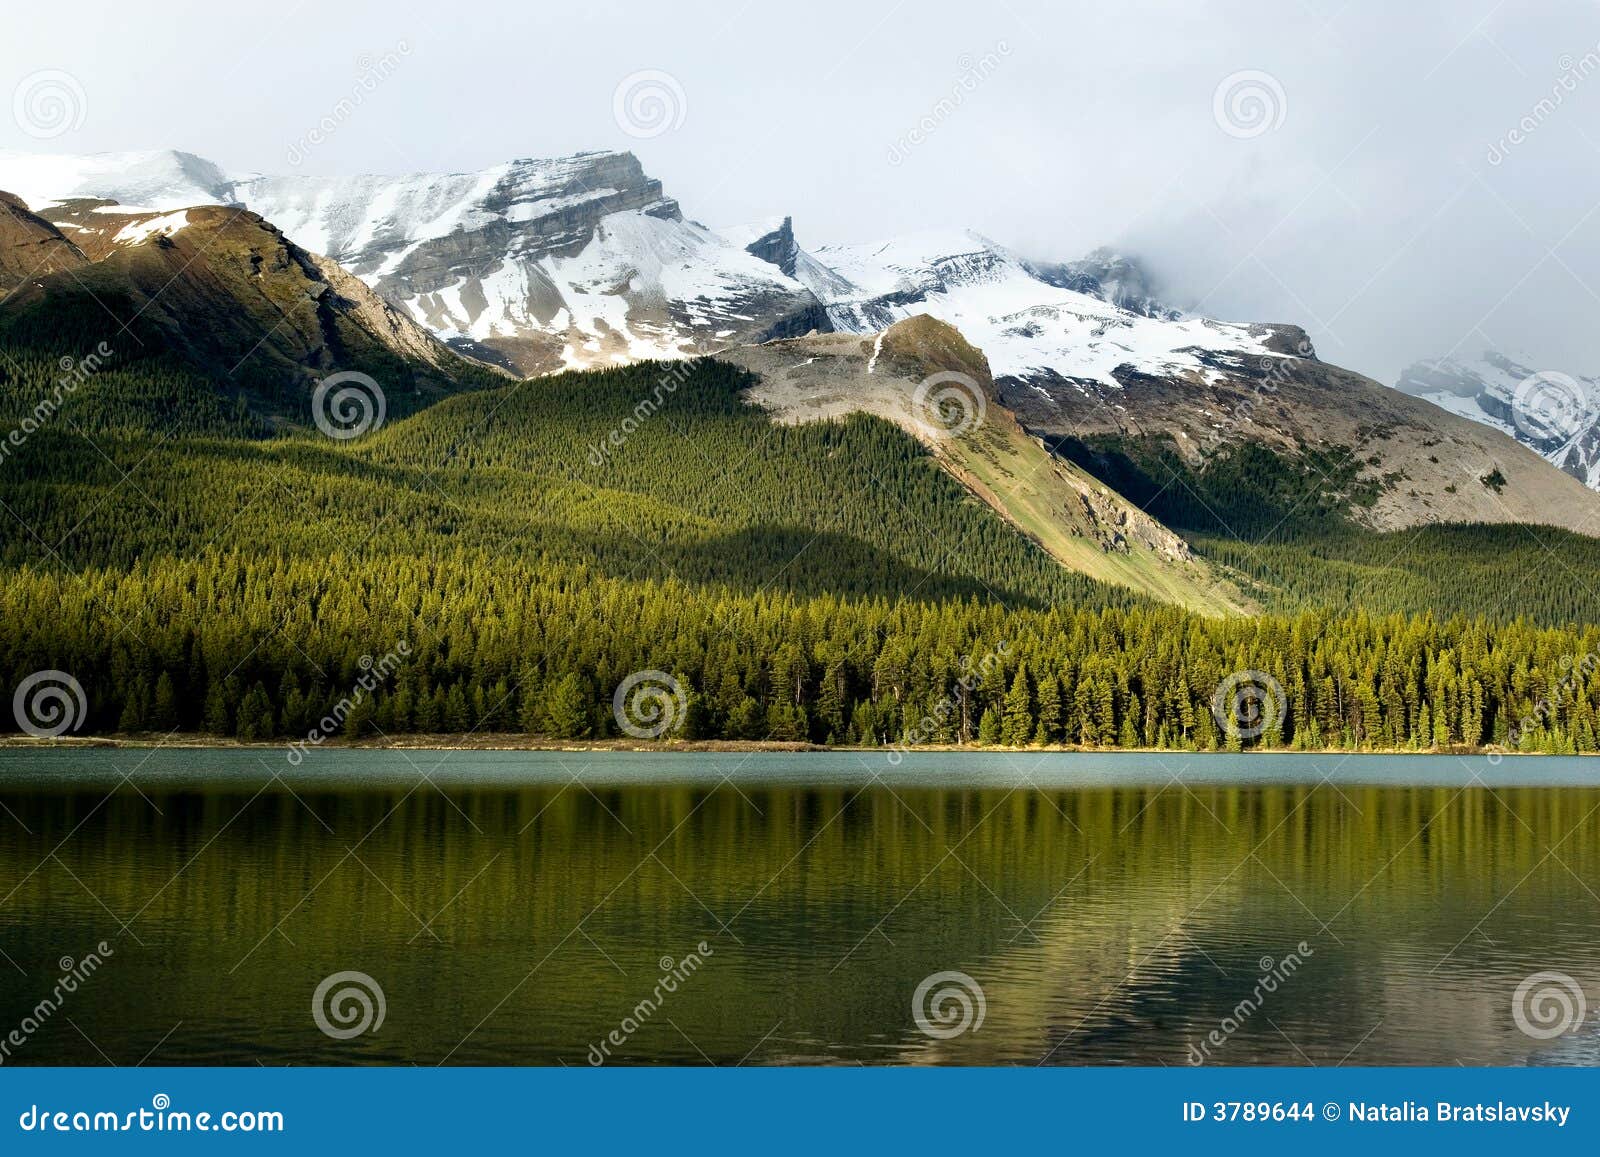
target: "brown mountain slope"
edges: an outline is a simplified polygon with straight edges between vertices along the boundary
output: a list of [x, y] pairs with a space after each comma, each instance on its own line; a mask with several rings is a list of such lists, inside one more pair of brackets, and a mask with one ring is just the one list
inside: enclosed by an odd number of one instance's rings
[[318, 379], [338, 371], [360, 371], [376, 379], [392, 406], [408, 411], [451, 388], [483, 379], [486, 370], [459, 357], [331, 261], [300, 248], [262, 218], [240, 208], [201, 206], [167, 213], [95, 213], [106, 220], [91, 247], [102, 259], [74, 270], [32, 279], [0, 304], [0, 337], [14, 342], [80, 348], [105, 339], [125, 357], [176, 355], [223, 387], [242, 392], [252, 405], [267, 413], [297, 415]]
[[[1264, 446], [1309, 470], [1326, 471], [1331, 461], [1352, 472], [1354, 485], [1334, 481], [1335, 495], [1353, 519], [1375, 529], [1389, 530], [1436, 522], [1523, 522], [1555, 525], [1583, 533], [1600, 534], [1600, 497], [1507, 436], [1316, 358], [1302, 332], [1292, 326], [1273, 327], [1288, 356], [1221, 361], [1204, 376], [1157, 378], [1122, 369], [1115, 374], [1122, 388], [1067, 378], [1027, 381], [1003, 378], [998, 391], [1026, 428], [1049, 439], [1080, 439], [1102, 446], [1108, 441], [1169, 448], [1192, 469], [1203, 472], [1245, 442]], [[1308, 452], [1315, 451], [1322, 466], [1309, 465]]]
[[83, 266], [89, 262], [86, 256], [51, 222], [31, 212], [20, 199], [6, 192], [0, 192], [0, 294], [9, 293], [29, 279]]

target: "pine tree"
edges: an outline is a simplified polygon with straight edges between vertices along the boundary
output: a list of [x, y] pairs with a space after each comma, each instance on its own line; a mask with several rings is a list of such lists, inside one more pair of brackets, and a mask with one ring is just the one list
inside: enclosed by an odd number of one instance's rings
[[1001, 730], [999, 717], [993, 708], [989, 707], [985, 709], [980, 720], [977, 743], [981, 746], [989, 747], [999, 745], [1001, 738]]
[[1019, 666], [1006, 697], [1004, 714], [1001, 729], [1000, 742], [1006, 747], [1024, 747], [1031, 741], [1035, 726], [1032, 710], [1032, 700], [1026, 668]]
[[119, 731], [125, 733], [140, 732], [146, 730], [147, 690], [142, 676], [129, 687], [118, 726]]
[[563, 739], [587, 738], [593, 729], [589, 709], [589, 695], [581, 679], [575, 673], [567, 673], [546, 687], [542, 710], [544, 732], [552, 738]]
[[271, 737], [275, 729], [272, 705], [265, 688], [258, 680], [248, 690], [238, 706], [236, 734], [239, 739], [247, 742]]
[[156, 730], [167, 732], [177, 729], [180, 724], [179, 710], [176, 689], [171, 675], [164, 670], [157, 679], [150, 715], [150, 723]]
[[205, 703], [202, 726], [204, 731], [213, 735], [233, 735], [232, 720], [224, 687], [222, 682], [212, 682], [208, 688]]
[[458, 681], [452, 685], [446, 697], [442, 717], [443, 728], [447, 733], [460, 734], [470, 731], [474, 725], [467, 703], [465, 691]]
[[1062, 707], [1059, 682], [1053, 674], [1047, 672], [1039, 678], [1037, 714], [1038, 720], [1034, 743], [1045, 745], [1059, 743], [1062, 737]]

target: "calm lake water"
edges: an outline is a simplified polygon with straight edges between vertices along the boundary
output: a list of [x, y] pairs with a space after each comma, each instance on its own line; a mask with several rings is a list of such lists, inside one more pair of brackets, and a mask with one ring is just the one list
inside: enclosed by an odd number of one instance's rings
[[[1600, 760], [1425, 757], [925, 754], [891, 765], [887, 756], [315, 751], [296, 769], [278, 751], [7, 750], [0, 751], [0, 1030], [23, 1027], [4, 1064], [376, 1063], [421, 1064], [751, 1063], [1352, 1064], [1600, 1063]], [[1519, 984], [1544, 971], [1586, 990], [1587, 1018], [1576, 1018], [1577, 993], [1535, 982], [1533, 1016], [1565, 1016], [1571, 1030], [1545, 1040], [1523, 1031], [1513, 1010]], [[351, 986], [381, 990], [382, 1022], [346, 1039], [331, 1036], [360, 1005], [332, 995]], [[99, 966], [38, 1015], [64, 971], [81, 973], [103, 940]]]

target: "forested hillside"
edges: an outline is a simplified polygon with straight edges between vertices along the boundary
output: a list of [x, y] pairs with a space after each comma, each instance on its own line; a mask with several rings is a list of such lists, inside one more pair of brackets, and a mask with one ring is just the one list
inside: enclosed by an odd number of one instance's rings
[[[303, 737], [333, 712], [342, 737], [517, 732], [568, 740], [617, 735], [613, 692], [633, 672], [660, 672], [682, 689], [675, 736], [875, 744], [911, 742], [1060, 743], [1175, 747], [1516, 745], [1594, 750], [1598, 629], [1552, 601], [1529, 623], [1499, 588], [1442, 587], [1429, 597], [1374, 554], [1358, 560], [1379, 578], [1357, 607], [1338, 596], [1342, 573], [1299, 545], [1274, 544], [1306, 572], [1278, 598], [1325, 605], [1298, 613], [1211, 620], [1070, 574], [940, 471], [914, 439], [876, 418], [780, 427], [738, 400], [744, 372], [723, 364], [649, 365], [505, 385], [463, 394], [348, 442], [297, 427], [273, 432], [175, 368], [100, 369], [0, 462], [0, 674], [13, 688], [35, 670], [69, 671], [88, 693], [86, 733], [196, 731], [253, 739]], [[1269, 725], [1253, 735], [1212, 714], [1219, 686], [1243, 672], [1282, 700]], [[48, 363], [2, 359], [7, 420], [32, 411]], [[1560, 578], [1528, 545], [1513, 561], [1544, 566], [1546, 587]], [[352, 704], [350, 689], [375, 668], [383, 675]], [[1472, 529], [1452, 549], [1485, 558]]]

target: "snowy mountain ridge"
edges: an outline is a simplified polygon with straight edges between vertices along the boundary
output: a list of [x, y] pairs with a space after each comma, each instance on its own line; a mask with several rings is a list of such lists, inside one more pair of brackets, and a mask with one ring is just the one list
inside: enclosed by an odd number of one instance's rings
[[1488, 350], [1476, 357], [1454, 357], [1414, 363], [1403, 371], [1395, 388], [1513, 437], [1589, 487], [1600, 491], [1600, 377], [1584, 376], [1553, 370], [1538, 370], [1499, 351]]
[[240, 204], [264, 216], [304, 246], [333, 258], [435, 334], [467, 351], [526, 374], [643, 358], [683, 356], [817, 330], [870, 333], [922, 312], [955, 325], [988, 353], [997, 376], [1116, 389], [1118, 371], [1205, 376], [1241, 359], [1286, 353], [1265, 329], [1187, 318], [1157, 303], [1138, 264], [1105, 252], [1068, 264], [1033, 263], [971, 230], [940, 230], [868, 244], [800, 248], [788, 217], [713, 232], [690, 220], [630, 153], [598, 152], [553, 159], [513, 161], [474, 173], [343, 177], [235, 174], [192, 154], [169, 151], [72, 157], [0, 152], [0, 182], [69, 232], [94, 223], [72, 199], [100, 197], [152, 214], [204, 203]]
[[682, 356], [827, 326], [819, 305], [803, 285], [696, 223], [684, 220], [678, 206], [627, 152], [595, 152], [554, 159], [513, 161], [474, 173], [344, 177], [233, 175], [191, 154], [170, 151], [69, 157], [0, 152], [0, 188], [14, 188], [33, 207], [80, 230], [88, 223], [76, 201], [107, 198], [148, 213], [210, 203], [243, 205], [313, 250], [334, 259], [435, 334], [468, 352], [526, 374], [646, 358]]
[[1120, 388], [1119, 371], [1208, 379], [1236, 361], [1291, 355], [1268, 327], [1226, 324], [1163, 309], [1147, 314], [1124, 308], [1091, 274], [1081, 274], [1071, 287], [1046, 281], [1030, 262], [977, 232], [944, 230], [860, 245], [818, 247], [814, 258], [850, 287], [812, 285], [837, 330], [873, 333], [915, 314], [928, 314], [954, 326], [988, 355], [996, 377], [1024, 382], [1070, 382], [1085, 388]]

